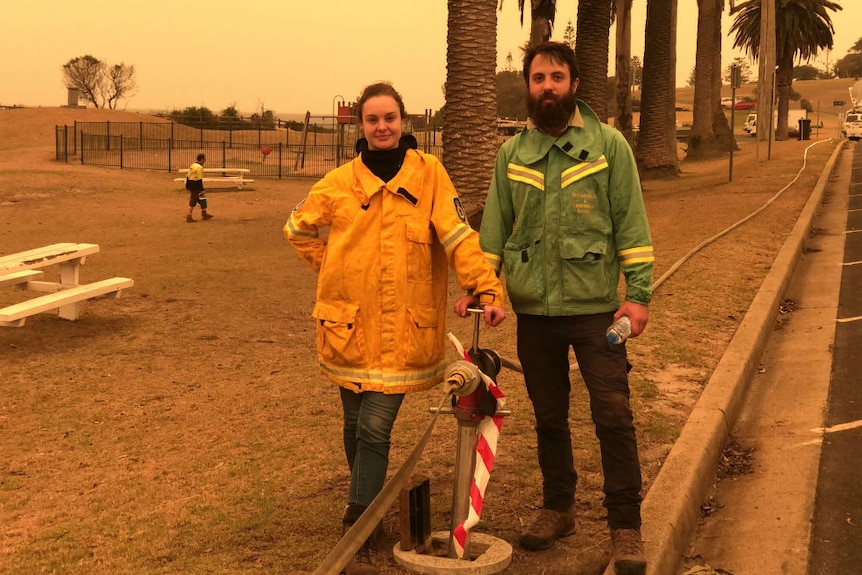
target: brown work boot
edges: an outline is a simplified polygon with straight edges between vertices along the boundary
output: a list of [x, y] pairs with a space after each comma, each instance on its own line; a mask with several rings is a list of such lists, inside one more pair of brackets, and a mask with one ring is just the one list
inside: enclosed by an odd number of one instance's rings
[[[379, 571], [371, 562], [370, 555], [370, 541], [366, 540], [346, 566], [342, 573], [344, 575], [378, 575]], [[344, 522], [343, 525], [343, 534], [346, 534], [353, 524]]]
[[521, 547], [533, 551], [547, 549], [559, 538], [571, 535], [575, 532], [574, 505], [562, 511], [547, 509], [542, 509], [535, 521], [519, 536], [519, 543]]
[[616, 575], [644, 575], [646, 570], [646, 561], [640, 529], [611, 529], [612, 553], [612, 561]]
[[187, 215], [185, 220], [187, 223], [191, 223], [195, 222], [195, 221], [191, 215]]
[[202, 219], [204, 220], [208, 220], [213, 218], [214, 216], [205, 212], [203, 212], [202, 215]]

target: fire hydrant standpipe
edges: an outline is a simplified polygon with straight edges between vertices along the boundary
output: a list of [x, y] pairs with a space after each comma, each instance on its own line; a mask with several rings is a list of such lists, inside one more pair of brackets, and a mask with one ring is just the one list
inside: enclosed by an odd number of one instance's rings
[[[438, 407], [430, 410], [434, 414], [424, 435], [405, 461], [353, 526], [348, 530], [315, 571], [313, 575], [334, 575], [340, 572], [370, 534], [395, 500], [401, 487], [405, 484], [429, 440], [438, 414], [444, 411], [444, 405], [452, 394], [459, 395], [460, 399], [452, 410], [459, 422], [458, 452], [456, 459], [453, 509], [463, 509], [459, 523], [453, 523], [453, 528], [466, 518], [469, 507], [469, 496], [475, 459], [476, 433], [479, 423], [484, 416], [481, 411], [483, 398], [489, 395], [482, 384], [477, 365], [461, 360], [448, 367], [445, 384], [447, 393]], [[396, 561], [408, 568], [414, 567], [425, 573], [469, 573], [473, 575], [493, 574], [505, 569], [511, 560], [512, 550], [508, 542], [477, 532], [476, 539], [486, 550], [474, 561], [436, 557], [401, 551], [399, 543], [393, 549]], [[471, 310], [475, 317], [473, 347], [468, 355], [481, 367], [485, 361], [489, 370], [486, 374], [496, 377], [502, 362], [492, 351], [478, 349], [479, 320], [483, 310]], [[462, 439], [462, 432], [472, 433], [472, 437]], [[472, 453], [463, 452], [469, 444]], [[436, 540], [445, 535], [434, 533]]]

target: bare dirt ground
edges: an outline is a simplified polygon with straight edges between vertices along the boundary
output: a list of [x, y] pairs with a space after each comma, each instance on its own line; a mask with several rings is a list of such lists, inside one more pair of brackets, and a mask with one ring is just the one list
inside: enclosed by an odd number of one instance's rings
[[[119, 299], [90, 300], [80, 320], [68, 323], [49, 313], [32, 317], [23, 327], [0, 329], [0, 572], [12, 574], [176, 574], [311, 573], [338, 540], [348, 476], [341, 447], [340, 408], [335, 388], [317, 373], [311, 314], [316, 276], [299, 262], [280, 232], [290, 211], [314, 181], [258, 179], [250, 189], [210, 192], [211, 221], [185, 225], [186, 194], [167, 172], [137, 172], [60, 163], [53, 160], [53, 125], [75, 121], [148, 119], [135, 114], [91, 110], [23, 109], [0, 111], [0, 255], [67, 240], [101, 245], [81, 270], [83, 282], [118, 275], [134, 278], [136, 285]], [[770, 161], [763, 143], [756, 163], [754, 142], [744, 144], [734, 157], [734, 182], [728, 183], [727, 159], [683, 165], [679, 178], [644, 183], [657, 260], [656, 280], [693, 248], [763, 205], [789, 184], [808, 158], [800, 177], [762, 213], [693, 256], [656, 290], [648, 331], [629, 345], [632, 393], [646, 490], [650, 485], [834, 148], [834, 141], [773, 142]], [[479, 530], [512, 542], [540, 505], [541, 481], [536, 461], [532, 413], [519, 375], [504, 369], [498, 380], [513, 413], [504, 424]], [[545, 553], [526, 553], [516, 547], [506, 574], [601, 573], [610, 548], [603, 517], [598, 451], [580, 377], [573, 371], [572, 425], [579, 473], [578, 532]], [[434, 530], [447, 530], [457, 424], [443, 417], [415, 472], [431, 478]], [[428, 408], [438, 404], [442, 393], [437, 389], [407, 396], [393, 434], [392, 467], [400, 465], [429, 423]], [[394, 509], [388, 514], [375, 560], [384, 575], [405, 573], [389, 552], [397, 540], [398, 518]], [[481, 333], [481, 345], [515, 358], [513, 315], [499, 329]], [[465, 343], [471, 339], [473, 325], [452, 315], [450, 329]], [[29, 295], [3, 288], [0, 306]]]

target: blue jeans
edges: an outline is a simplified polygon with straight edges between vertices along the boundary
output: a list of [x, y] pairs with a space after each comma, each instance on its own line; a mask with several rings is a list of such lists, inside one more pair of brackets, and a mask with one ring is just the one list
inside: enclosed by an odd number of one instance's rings
[[366, 507], [370, 504], [383, 487], [387, 473], [391, 431], [405, 394], [386, 394], [378, 392], [368, 392], [356, 393], [344, 388], [339, 388], [344, 412], [343, 438], [345, 451], [351, 474], [350, 486], [348, 496], [348, 505]]
[[552, 317], [518, 314], [518, 356], [523, 368], [526, 387], [535, 412], [539, 463], [543, 477], [543, 507], [561, 511], [574, 503], [577, 475], [574, 466], [571, 437], [568, 417], [571, 386], [569, 376], [568, 348], [572, 347], [589, 394], [591, 413], [600, 447], [604, 479], [605, 507], [610, 528], [639, 528], [641, 524], [640, 508], [642, 484], [635, 431], [629, 400], [628, 363], [624, 344], [613, 345], [606, 342], [605, 331], [612, 321], [613, 312], [592, 315]]

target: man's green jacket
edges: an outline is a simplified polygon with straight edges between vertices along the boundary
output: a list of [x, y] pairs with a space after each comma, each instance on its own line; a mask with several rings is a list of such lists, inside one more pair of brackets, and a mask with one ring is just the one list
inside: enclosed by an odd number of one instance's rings
[[517, 313], [550, 316], [580, 315], [614, 311], [620, 307], [620, 271], [625, 279], [624, 299], [648, 306], [652, 295], [653, 251], [637, 168], [630, 146], [618, 130], [602, 122], [584, 102], [580, 100], [565, 132], [558, 137], [549, 136], [529, 123], [526, 128], [503, 144], [498, 154], [480, 229], [480, 244], [485, 255], [498, 272], [505, 269], [505, 281], [513, 310]]

